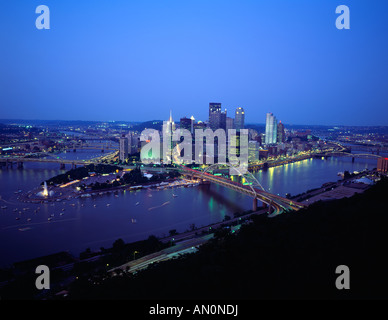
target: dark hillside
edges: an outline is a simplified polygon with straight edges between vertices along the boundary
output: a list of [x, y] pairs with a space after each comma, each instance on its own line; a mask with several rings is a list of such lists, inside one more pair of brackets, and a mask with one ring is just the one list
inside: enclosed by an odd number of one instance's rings
[[[346, 199], [325, 203], [318, 203], [307, 209], [294, 213], [286, 214], [270, 219], [264, 216], [256, 217], [252, 223], [243, 227], [237, 235], [224, 235], [202, 247], [199, 252], [182, 258], [161, 263], [148, 270], [138, 273], [135, 277], [124, 275], [103, 281], [98, 285], [93, 285], [88, 281], [80, 279], [72, 287], [70, 298], [121, 298], [140, 299], [157, 298], [168, 299], [203, 298], [222, 299], [311, 298], [388, 298], [388, 274], [388, 260], [386, 256], [388, 244], [388, 181], [384, 180], [362, 194]], [[338, 265], [347, 265], [350, 270], [350, 290], [336, 290], [335, 281], [338, 276], [335, 271]]]

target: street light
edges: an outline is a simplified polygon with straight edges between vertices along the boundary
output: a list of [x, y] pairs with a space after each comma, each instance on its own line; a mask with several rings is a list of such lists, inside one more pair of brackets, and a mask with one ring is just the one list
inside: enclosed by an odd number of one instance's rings
[[134, 251], [133, 253], [134, 259], [135, 261], [135, 254], [140, 252], [136, 251]]

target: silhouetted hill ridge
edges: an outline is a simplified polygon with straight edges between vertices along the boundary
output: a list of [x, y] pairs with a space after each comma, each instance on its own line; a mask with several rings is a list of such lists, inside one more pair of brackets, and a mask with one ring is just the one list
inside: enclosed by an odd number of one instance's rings
[[[94, 286], [84, 281], [76, 282], [71, 291], [71, 298], [75, 298], [183, 299], [299, 299], [356, 299], [387, 298], [388, 279], [386, 272], [388, 265], [385, 258], [388, 241], [387, 227], [388, 223], [388, 183], [386, 179], [367, 191], [351, 198], [325, 203], [317, 203], [306, 209], [272, 218], [261, 216], [255, 217], [251, 224], [243, 226], [238, 234], [221, 236], [201, 247], [198, 253], [158, 264], [134, 277], [124, 275], [103, 281], [101, 285]], [[350, 270], [350, 290], [338, 290], [334, 284], [338, 275], [335, 271], [338, 265], [347, 265]]]

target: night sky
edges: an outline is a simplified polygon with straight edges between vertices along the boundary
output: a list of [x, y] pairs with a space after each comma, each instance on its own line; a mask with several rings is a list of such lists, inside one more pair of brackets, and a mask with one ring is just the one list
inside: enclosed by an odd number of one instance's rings
[[[180, 117], [193, 115], [198, 120], [207, 120], [209, 102], [220, 102], [232, 118], [237, 107], [243, 107], [246, 112], [246, 123], [264, 123], [266, 112], [273, 112], [277, 119], [287, 124], [367, 125], [388, 125], [388, 1], [358, 0], [283, 0], [233, 0], [215, 0], [99, 1], [17, 0], [3, 2], [0, 11], [0, 119], [123, 120], [128, 121], [167, 120], [172, 109], [174, 120], [179, 121]], [[50, 30], [39, 30], [35, 27], [36, 7], [43, 4], [50, 8]], [[335, 26], [337, 6], [343, 4], [350, 7], [350, 30], [338, 30]]]

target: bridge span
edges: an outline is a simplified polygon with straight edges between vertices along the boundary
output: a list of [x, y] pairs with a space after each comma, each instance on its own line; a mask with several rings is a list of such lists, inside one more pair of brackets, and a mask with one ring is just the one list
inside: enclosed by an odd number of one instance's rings
[[[64, 159], [51, 157], [49, 154], [45, 154], [45, 157], [30, 157], [26, 156], [18, 157], [0, 157], [0, 163], [4, 164], [8, 167], [12, 167], [15, 162], [19, 168], [23, 168], [23, 163], [27, 162], [50, 163], [56, 163], [60, 164], [60, 169], [65, 169], [65, 165], [71, 165], [72, 168], [76, 168], [78, 165], [83, 166], [83, 165], [96, 164], [100, 163], [104, 160], [109, 159], [117, 155], [118, 152], [113, 152], [103, 156], [97, 157], [90, 159], [78, 160]], [[43, 155], [40, 152], [39, 155]]]
[[267, 206], [270, 214], [274, 215], [279, 214], [284, 211], [291, 210], [298, 210], [307, 206], [303, 204], [277, 195], [275, 195], [258, 188], [251, 185], [244, 185], [238, 182], [231, 181], [231, 180], [200, 171], [185, 167], [186, 166], [180, 166], [181, 170], [184, 174], [214, 183], [233, 190], [253, 198], [253, 210], [257, 212], [257, 202], [258, 200]]

